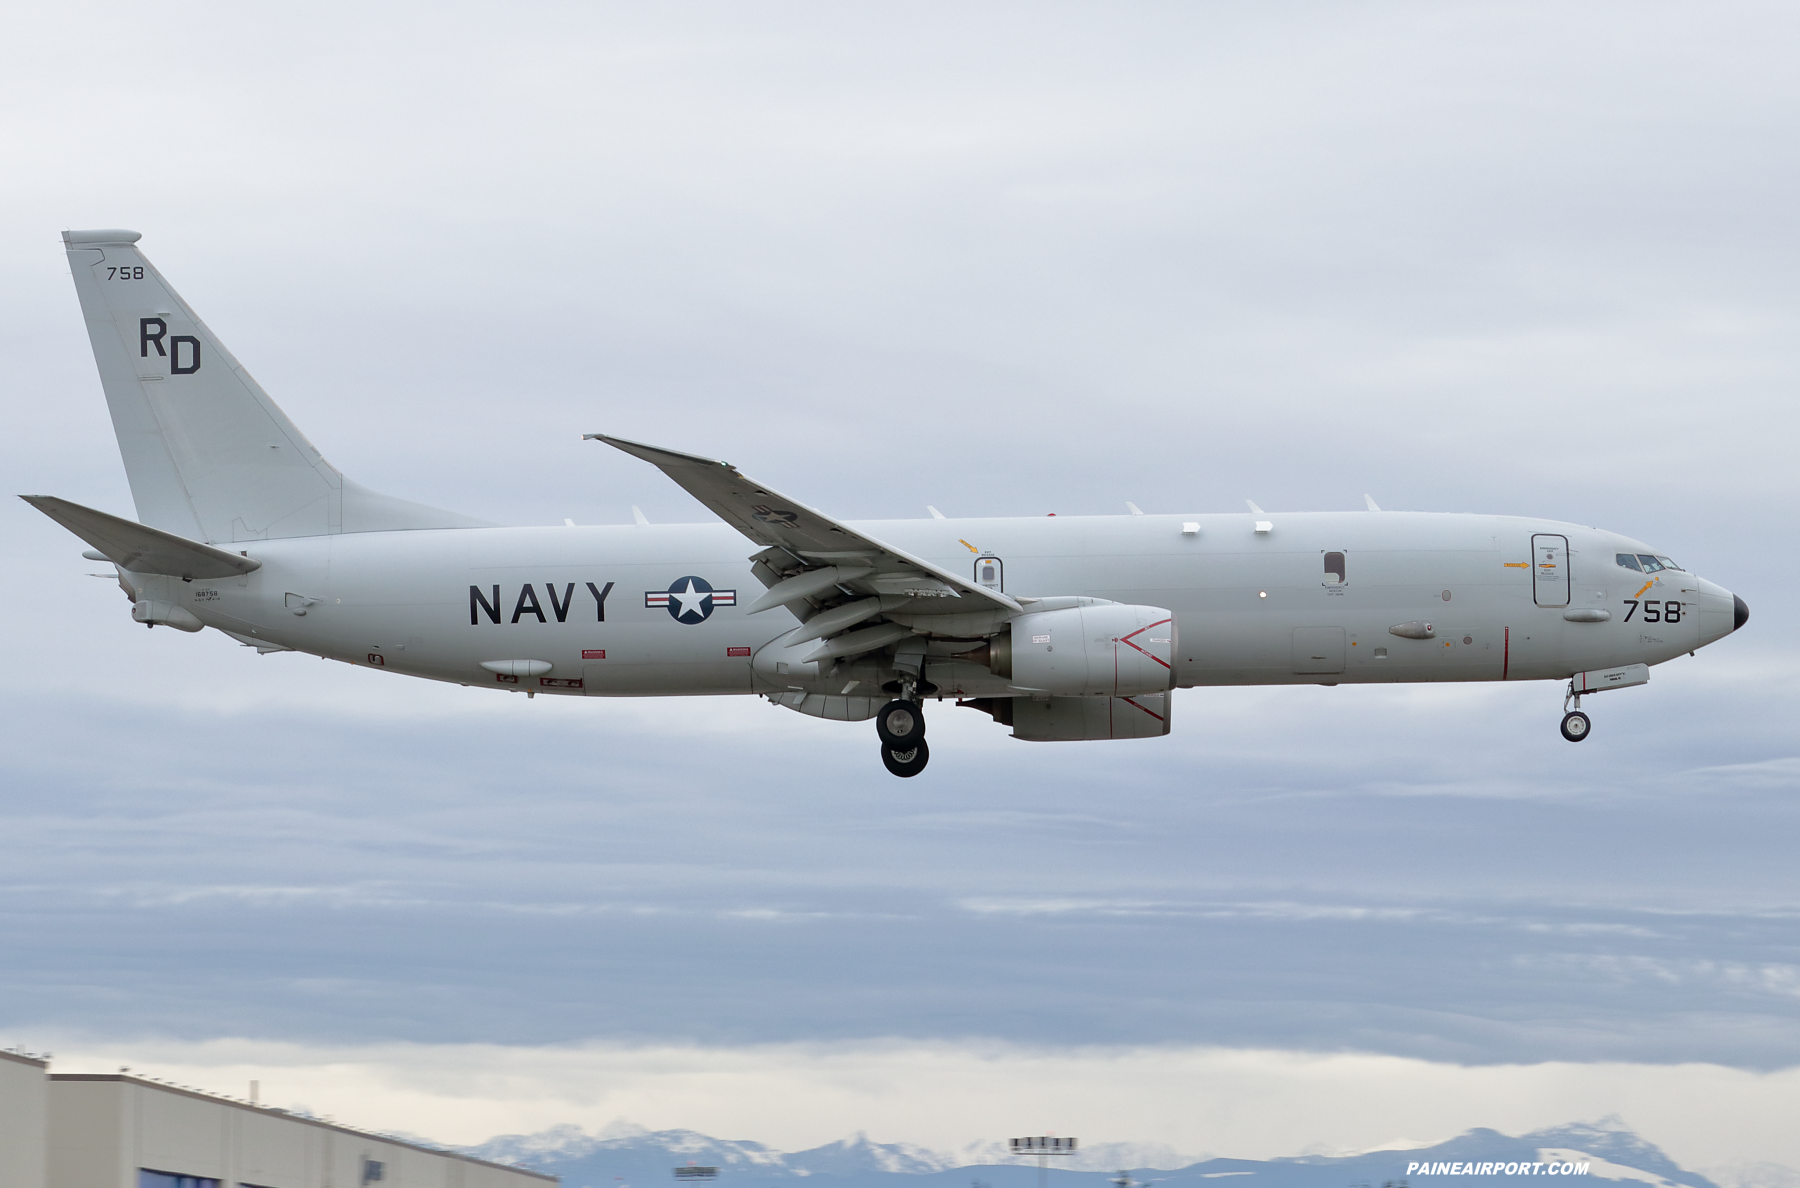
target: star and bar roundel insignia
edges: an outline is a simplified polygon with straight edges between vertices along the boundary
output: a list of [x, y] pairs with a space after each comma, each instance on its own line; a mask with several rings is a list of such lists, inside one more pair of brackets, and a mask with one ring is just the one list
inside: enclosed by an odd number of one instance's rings
[[793, 529], [799, 517], [797, 513], [791, 510], [772, 508], [765, 504], [757, 504], [752, 507], [753, 518], [770, 526]]
[[646, 608], [664, 607], [677, 622], [689, 625], [696, 625], [708, 619], [717, 606], [736, 606], [736, 590], [716, 590], [705, 580], [695, 575], [676, 579], [666, 591], [652, 591], [645, 594]]

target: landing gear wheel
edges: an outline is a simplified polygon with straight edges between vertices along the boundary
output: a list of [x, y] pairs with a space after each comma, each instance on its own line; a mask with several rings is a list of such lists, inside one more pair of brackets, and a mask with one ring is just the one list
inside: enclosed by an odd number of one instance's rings
[[904, 748], [896, 748], [883, 744], [881, 748], [882, 761], [890, 773], [900, 778], [909, 778], [922, 772], [928, 763], [929, 755], [928, 747], [924, 739], [920, 738], [916, 743]]
[[1563, 738], [1571, 742], [1581, 742], [1587, 738], [1591, 730], [1591, 720], [1584, 712], [1577, 710], [1565, 714], [1559, 727]]
[[878, 734], [884, 747], [902, 751], [910, 750], [914, 744], [922, 743], [925, 735], [925, 723], [921, 707], [913, 701], [898, 699], [885, 704], [875, 717]]

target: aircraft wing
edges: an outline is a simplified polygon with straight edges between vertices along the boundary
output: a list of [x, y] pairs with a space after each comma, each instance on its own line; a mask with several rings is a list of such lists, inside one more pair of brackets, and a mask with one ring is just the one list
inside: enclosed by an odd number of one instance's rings
[[[599, 440], [655, 465], [707, 507], [758, 545], [784, 550], [813, 572], [835, 567], [844, 585], [872, 594], [908, 595], [925, 600], [920, 609], [953, 613], [1002, 608], [1018, 614], [1023, 608], [1007, 595], [984, 587], [855, 530], [744, 475], [728, 463], [599, 434], [586, 434], [583, 439]], [[781, 584], [798, 592], [806, 587], [807, 575], [803, 572]]]
[[230, 577], [244, 575], [261, 567], [261, 562], [55, 497], [41, 496], [20, 497], [119, 565], [133, 572], [180, 577], [184, 579]]

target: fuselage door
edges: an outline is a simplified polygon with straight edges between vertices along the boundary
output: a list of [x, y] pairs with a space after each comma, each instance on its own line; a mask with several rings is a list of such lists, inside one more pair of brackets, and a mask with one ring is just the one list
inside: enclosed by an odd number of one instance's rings
[[980, 586], [998, 592], [1004, 593], [1004, 577], [1003, 562], [998, 557], [991, 554], [982, 554], [974, 563], [974, 580]]
[[1299, 674], [1330, 674], [1344, 672], [1346, 656], [1346, 632], [1342, 626], [1324, 627], [1300, 627], [1292, 630], [1292, 654], [1294, 671]]
[[1539, 534], [1532, 537], [1533, 566], [1533, 592], [1536, 605], [1549, 607], [1569, 605], [1570, 582], [1567, 538], [1561, 535]]

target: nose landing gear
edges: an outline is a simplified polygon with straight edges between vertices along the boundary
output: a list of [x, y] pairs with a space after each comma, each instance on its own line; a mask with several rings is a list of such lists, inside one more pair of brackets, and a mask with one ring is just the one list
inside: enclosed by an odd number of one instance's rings
[[[1565, 740], [1572, 742], [1581, 742], [1587, 738], [1591, 730], [1591, 719], [1580, 708], [1581, 696], [1574, 691], [1574, 684], [1572, 680], [1568, 694], [1565, 697], [1565, 712], [1560, 725], [1560, 733]], [[1575, 709], [1569, 709], [1571, 700]]]
[[889, 771], [898, 777], [909, 778], [921, 772], [928, 762], [929, 750], [925, 740], [925, 721], [920, 703], [914, 697], [904, 697], [887, 703], [877, 714], [875, 720], [881, 746], [882, 761]]

